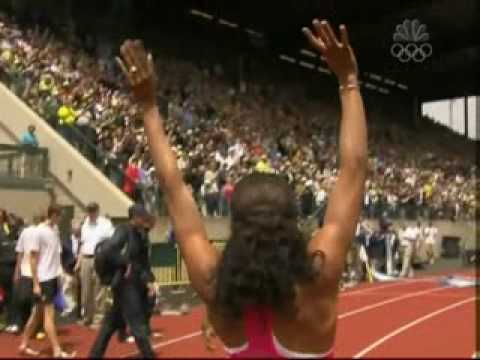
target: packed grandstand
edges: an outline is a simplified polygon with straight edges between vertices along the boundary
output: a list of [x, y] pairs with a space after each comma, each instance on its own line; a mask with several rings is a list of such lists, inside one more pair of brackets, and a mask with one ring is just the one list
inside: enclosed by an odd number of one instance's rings
[[[205, 215], [215, 216], [228, 215], [230, 199], [236, 180], [253, 171], [284, 174], [295, 187], [302, 215], [320, 214], [327, 200], [327, 195], [337, 176], [336, 145], [338, 111], [329, 101], [305, 98], [292, 81], [290, 87], [280, 87], [275, 79], [261, 75], [236, 89], [230, 70], [219, 62], [209, 66], [168, 53], [156, 58], [156, 66], [161, 78], [158, 91], [167, 120], [167, 130], [175, 147], [179, 166], [184, 172]], [[96, 57], [77, 36], [62, 37], [46, 29], [17, 24], [14, 19], [3, 16], [0, 24], [2, 33], [0, 67], [2, 81], [88, 158], [104, 171], [112, 181], [133, 199], [156, 209], [161, 207], [160, 195], [138, 111], [132, 102], [113, 58]], [[391, 217], [407, 216], [413, 220], [418, 215], [432, 218], [471, 219], [475, 212], [476, 169], [471, 143], [455, 136], [448, 130], [427, 121], [421, 131], [409, 129], [390, 119], [399, 116], [373, 107], [369, 110], [369, 175], [364, 205], [366, 217], [378, 217], [386, 212]], [[446, 136], [451, 136], [447, 145], [444, 141]]]

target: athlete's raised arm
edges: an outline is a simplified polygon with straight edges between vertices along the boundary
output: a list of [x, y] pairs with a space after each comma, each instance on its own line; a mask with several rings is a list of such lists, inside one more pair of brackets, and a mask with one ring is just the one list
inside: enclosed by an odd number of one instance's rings
[[340, 88], [341, 109], [342, 113], [341, 118], [339, 144], [340, 162], [339, 175], [336, 183], [330, 195], [326, 211], [323, 228], [316, 234], [310, 245], [310, 251], [314, 252], [320, 250], [325, 254], [324, 276], [332, 285], [336, 285], [342, 272], [346, 256], [355, 232], [361, 209], [367, 172], [367, 131], [365, 111], [358, 83], [358, 68], [354, 53], [350, 45], [346, 27], [340, 25], [340, 41], [327, 21], [313, 20], [313, 32], [307, 28], [302, 29], [313, 47], [321, 54], [338, 79]]
[[164, 128], [164, 121], [158, 110], [156, 95], [156, 77], [153, 60], [151, 54], [147, 54], [141, 41], [134, 41], [128, 40], [120, 47], [123, 60], [117, 59], [122, 70], [129, 81], [135, 98], [143, 112], [144, 125], [149, 145], [150, 151], [158, 177], [166, 196], [166, 202], [180, 249], [186, 264], [192, 285], [205, 301], [212, 299], [213, 293], [211, 283], [211, 275], [217, 264], [218, 254], [214, 246], [208, 241], [206, 231], [199, 211], [191, 192], [183, 180], [183, 176], [177, 165], [177, 159], [169, 144], [169, 140]]

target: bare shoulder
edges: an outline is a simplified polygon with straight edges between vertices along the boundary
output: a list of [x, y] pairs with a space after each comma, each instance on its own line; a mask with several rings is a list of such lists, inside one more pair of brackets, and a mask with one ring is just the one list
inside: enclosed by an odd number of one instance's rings
[[323, 227], [315, 231], [310, 242], [308, 252], [314, 257], [314, 266], [316, 266], [318, 274], [313, 286], [320, 289], [329, 289], [334, 295], [338, 289], [338, 285], [345, 261], [346, 255], [346, 250], [344, 244], [349, 242], [344, 239], [345, 233], [335, 224], [328, 224]]

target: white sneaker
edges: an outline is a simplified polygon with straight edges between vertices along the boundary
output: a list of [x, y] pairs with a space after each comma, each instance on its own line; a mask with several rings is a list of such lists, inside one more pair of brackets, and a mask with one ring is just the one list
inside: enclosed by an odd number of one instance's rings
[[189, 305], [184, 303], [180, 306], [179, 310], [182, 315], [187, 315], [191, 310]]
[[10, 325], [5, 328], [5, 332], [10, 333], [8, 334], [13, 334], [18, 333], [19, 329], [20, 328], [16, 325]]
[[126, 340], [126, 342], [131, 344], [135, 342], [135, 340], [133, 336], [128, 336]]

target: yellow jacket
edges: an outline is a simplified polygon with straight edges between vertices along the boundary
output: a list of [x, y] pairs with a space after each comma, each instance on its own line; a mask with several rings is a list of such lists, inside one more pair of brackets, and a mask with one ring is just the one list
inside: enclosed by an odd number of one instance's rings
[[59, 109], [57, 113], [59, 120], [59, 124], [61, 125], [65, 125], [72, 126], [75, 124], [77, 115], [74, 109], [70, 106], [62, 105]]
[[272, 173], [273, 171], [268, 162], [264, 160], [260, 160], [256, 165], [255, 169], [257, 172], [266, 173]]

